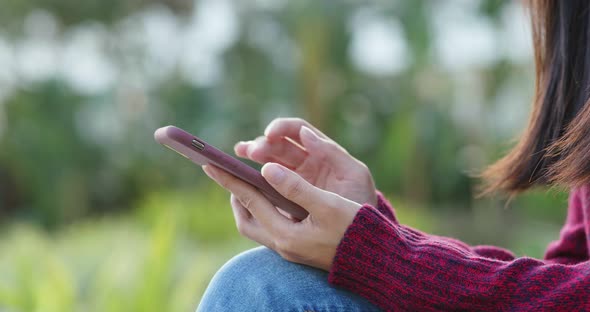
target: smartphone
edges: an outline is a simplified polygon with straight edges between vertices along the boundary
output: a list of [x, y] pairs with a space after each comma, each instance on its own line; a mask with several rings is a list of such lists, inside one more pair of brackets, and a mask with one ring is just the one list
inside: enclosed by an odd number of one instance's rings
[[297, 219], [302, 220], [306, 218], [308, 213], [305, 209], [285, 198], [272, 187], [265, 179], [260, 172], [241, 161], [223, 152], [199, 138], [181, 129], [174, 126], [167, 126], [156, 130], [154, 136], [156, 141], [165, 146], [198, 165], [213, 165], [222, 169], [256, 188], [272, 203], [280, 209], [290, 214]]

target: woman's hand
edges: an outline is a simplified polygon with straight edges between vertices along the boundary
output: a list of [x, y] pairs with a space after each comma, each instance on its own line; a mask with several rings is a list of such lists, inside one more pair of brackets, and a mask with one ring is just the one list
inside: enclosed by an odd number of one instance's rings
[[247, 158], [259, 163], [275, 162], [293, 170], [311, 184], [321, 189], [332, 192], [360, 204], [368, 203], [374, 206], [378, 203], [374, 182], [369, 170], [364, 164], [353, 157], [344, 149], [306, 121], [298, 118], [279, 118], [272, 121], [265, 130], [265, 136], [260, 137], [253, 141], [241, 142], [235, 146], [235, 152], [239, 157]]
[[334, 193], [326, 191], [314, 186], [291, 170], [275, 163], [268, 163], [262, 167], [262, 174], [273, 187], [286, 198], [300, 205], [309, 212], [308, 217], [300, 222], [296, 222], [285, 216], [255, 188], [230, 174], [213, 166], [203, 166], [205, 173], [223, 187], [232, 193], [231, 203], [238, 230], [243, 235], [278, 252], [285, 260], [304, 264], [329, 271], [331, 267], [338, 246], [347, 228], [352, 222], [361, 205]]

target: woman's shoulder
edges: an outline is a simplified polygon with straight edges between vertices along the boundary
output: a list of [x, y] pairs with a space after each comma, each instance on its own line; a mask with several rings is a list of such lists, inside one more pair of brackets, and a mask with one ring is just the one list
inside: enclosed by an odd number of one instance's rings
[[572, 189], [570, 196], [570, 205], [578, 205], [582, 207], [583, 209], [587, 209], [590, 210], [590, 184], [586, 184]]

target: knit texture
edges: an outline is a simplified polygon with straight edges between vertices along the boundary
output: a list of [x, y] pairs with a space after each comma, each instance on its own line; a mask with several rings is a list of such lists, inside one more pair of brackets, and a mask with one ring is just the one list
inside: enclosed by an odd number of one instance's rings
[[386, 311], [590, 311], [590, 263], [589, 259], [590, 215], [590, 185], [572, 191], [569, 198], [568, 215], [559, 239], [549, 245], [543, 261], [526, 257], [516, 258], [507, 250], [491, 246], [471, 246], [454, 239], [426, 234], [401, 224], [396, 219], [394, 209], [380, 192], [377, 208], [364, 204], [347, 230], [338, 248], [328, 279], [330, 283], [362, 296]]

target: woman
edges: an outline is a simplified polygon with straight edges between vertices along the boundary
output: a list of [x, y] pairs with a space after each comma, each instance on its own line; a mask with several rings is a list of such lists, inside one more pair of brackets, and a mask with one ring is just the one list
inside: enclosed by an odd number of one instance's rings
[[[488, 193], [501, 191], [513, 195], [536, 185], [564, 185], [571, 188], [567, 219], [559, 240], [550, 245], [543, 260], [516, 258], [510, 251], [490, 246], [469, 246], [453, 239], [429, 235], [400, 224], [390, 204], [375, 188], [369, 170], [316, 128], [300, 119], [277, 119], [270, 124], [261, 138], [236, 145], [236, 154], [264, 164], [262, 174], [277, 191], [308, 210], [311, 216], [298, 223], [281, 213], [252, 187], [213, 167], [203, 168], [209, 176], [232, 193], [231, 201], [238, 229], [241, 234], [266, 246], [243, 253], [230, 261], [215, 275], [198, 309], [205, 311], [273, 310], [278, 311], [441, 311], [454, 310], [477, 311], [558, 311], [590, 311], [590, 4], [587, 0], [549, 1], [531, 1], [529, 5], [532, 14], [536, 69], [536, 93], [530, 122], [520, 141], [510, 153], [483, 173]], [[285, 137], [295, 140], [304, 150], [289, 142]]]

